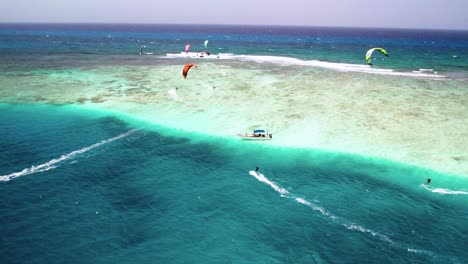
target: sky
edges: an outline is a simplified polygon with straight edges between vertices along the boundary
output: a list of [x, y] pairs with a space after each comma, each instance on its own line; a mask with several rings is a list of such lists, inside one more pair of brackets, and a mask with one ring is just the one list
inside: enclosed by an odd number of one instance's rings
[[4, 0], [0, 0], [0, 22], [76, 23], [111, 23], [216, 24], [267, 25], [335, 26], [350, 27], [418, 28], [425, 29], [457, 29], [468, 30], [468, 0], [268, 0], [133, 0]]

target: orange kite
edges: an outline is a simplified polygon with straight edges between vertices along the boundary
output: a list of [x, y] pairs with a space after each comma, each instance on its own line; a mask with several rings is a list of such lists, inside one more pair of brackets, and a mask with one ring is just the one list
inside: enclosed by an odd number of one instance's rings
[[183, 69], [182, 76], [183, 74], [184, 80], [187, 76], [188, 72], [190, 68], [194, 66], [195, 68], [199, 67], [195, 64], [186, 64]]

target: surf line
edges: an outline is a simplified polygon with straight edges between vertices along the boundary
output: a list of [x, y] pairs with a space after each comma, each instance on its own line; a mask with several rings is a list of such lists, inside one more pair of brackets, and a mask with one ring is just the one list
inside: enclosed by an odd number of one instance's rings
[[[230, 60], [245, 61], [261, 63], [267, 62], [285, 66], [294, 65], [316, 68], [323, 68], [343, 72], [357, 72], [369, 74], [374, 74], [396, 76], [423, 78], [438, 80], [447, 78], [447, 76], [438, 74], [432, 69], [419, 69], [419, 71], [405, 72], [396, 71], [392, 69], [384, 69], [372, 68], [368, 65], [360, 64], [342, 63], [325, 61], [315, 60], [303, 60], [291, 57], [275, 56], [249, 55], [237, 55], [230, 53], [221, 53], [210, 58], [217, 59]], [[171, 59], [191, 57], [192, 58], [200, 58], [194, 53], [188, 53], [182, 52], [177, 54], [171, 53], [167, 53], [166, 56], [162, 56], [159, 58], [167, 58]]]
[[290, 194], [290, 192], [271, 181], [262, 174], [254, 171], [249, 171], [249, 174], [254, 177], [258, 180], [268, 185], [281, 195], [281, 196], [286, 198], [293, 199], [297, 202], [306, 206], [315, 211], [319, 211], [322, 215], [326, 216], [335, 221], [349, 230], [361, 232], [370, 234], [375, 237], [397, 248], [402, 249], [406, 249], [408, 252], [427, 255], [433, 257], [436, 255], [430, 251], [424, 250], [414, 249], [392, 240], [388, 237], [375, 231], [371, 230], [345, 219], [340, 218], [334, 215], [330, 212], [324, 208], [306, 200], [306, 199], [300, 197], [296, 197]]
[[64, 154], [58, 158], [53, 159], [45, 163], [36, 166], [32, 165], [30, 168], [26, 168], [19, 172], [12, 173], [7, 175], [0, 176], [0, 182], [6, 182], [18, 177], [29, 175], [53, 169], [57, 167], [56, 164], [66, 160], [71, 159], [78, 155], [82, 154], [86, 152], [112, 142], [128, 136], [135, 132], [137, 129], [133, 129], [117, 136], [109, 139], [103, 140], [99, 142], [94, 144], [75, 151], [73, 151], [67, 154]]

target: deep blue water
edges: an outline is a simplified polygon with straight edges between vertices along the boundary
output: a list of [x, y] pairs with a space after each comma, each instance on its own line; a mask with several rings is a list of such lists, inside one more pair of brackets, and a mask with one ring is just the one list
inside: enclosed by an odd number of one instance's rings
[[[134, 121], [64, 106], [28, 105], [1, 105], [0, 177], [47, 164], [54, 163], [46, 170], [23, 175], [0, 183], [0, 263], [286, 263], [467, 263], [466, 243], [468, 232], [468, 195], [440, 195], [419, 186], [430, 176], [435, 187], [454, 189], [467, 186], [468, 180], [385, 162], [356, 157], [310, 151], [267, 147], [234, 141], [225, 143], [217, 138], [188, 138], [163, 128], [150, 127]], [[248, 173], [257, 165], [264, 176], [263, 182]], [[54, 164], [61, 157], [67, 157]]]
[[147, 51], [159, 56], [168, 53], [177, 53], [183, 51], [185, 44], [190, 43], [193, 51], [204, 51], [203, 40], [210, 40], [207, 50], [213, 53], [226, 53], [258, 55], [286, 56], [304, 59], [309, 59], [360, 64], [365, 64], [364, 55], [369, 48], [378, 46], [386, 48], [390, 55], [386, 63], [378, 63], [375, 67], [405, 70], [432, 69], [450, 75], [468, 75], [468, 31], [416, 30], [348, 28], [253, 26], [168, 25], [143, 25], [69, 24], [0, 24], [0, 54], [8, 62], [23, 55], [28, 59], [34, 56], [73, 54], [82, 56], [91, 55], [138, 55], [140, 46], [145, 45]]

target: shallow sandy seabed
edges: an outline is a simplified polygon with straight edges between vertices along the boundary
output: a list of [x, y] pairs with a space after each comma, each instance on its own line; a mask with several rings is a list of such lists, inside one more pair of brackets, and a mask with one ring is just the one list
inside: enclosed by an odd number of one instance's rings
[[431, 79], [375, 75], [366, 73], [342, 72], [317, 68], [306, 68], [299, 66], [283, 66], [267, 63], [224, 61], [201, 61], [198, 68], [192, 68], [187, 79], [182, 78], [181, 72], [184, 61], [173, 60], [169, 63], [160, 63], [150, 66], [105, 66], [55, 71], [42, 71], [0, 75], [0, 100], [10, 102], [38, 102], [60, 104], [73, 104], [125, 113], [165, 126], [219, 136], [230, 137], [258, 128], [268, 129], [273, 135], [273, 139], [265, 144], [320, 149], [380, 157], [450, 173], [468, 176], [468, 82], [463, 80]]

